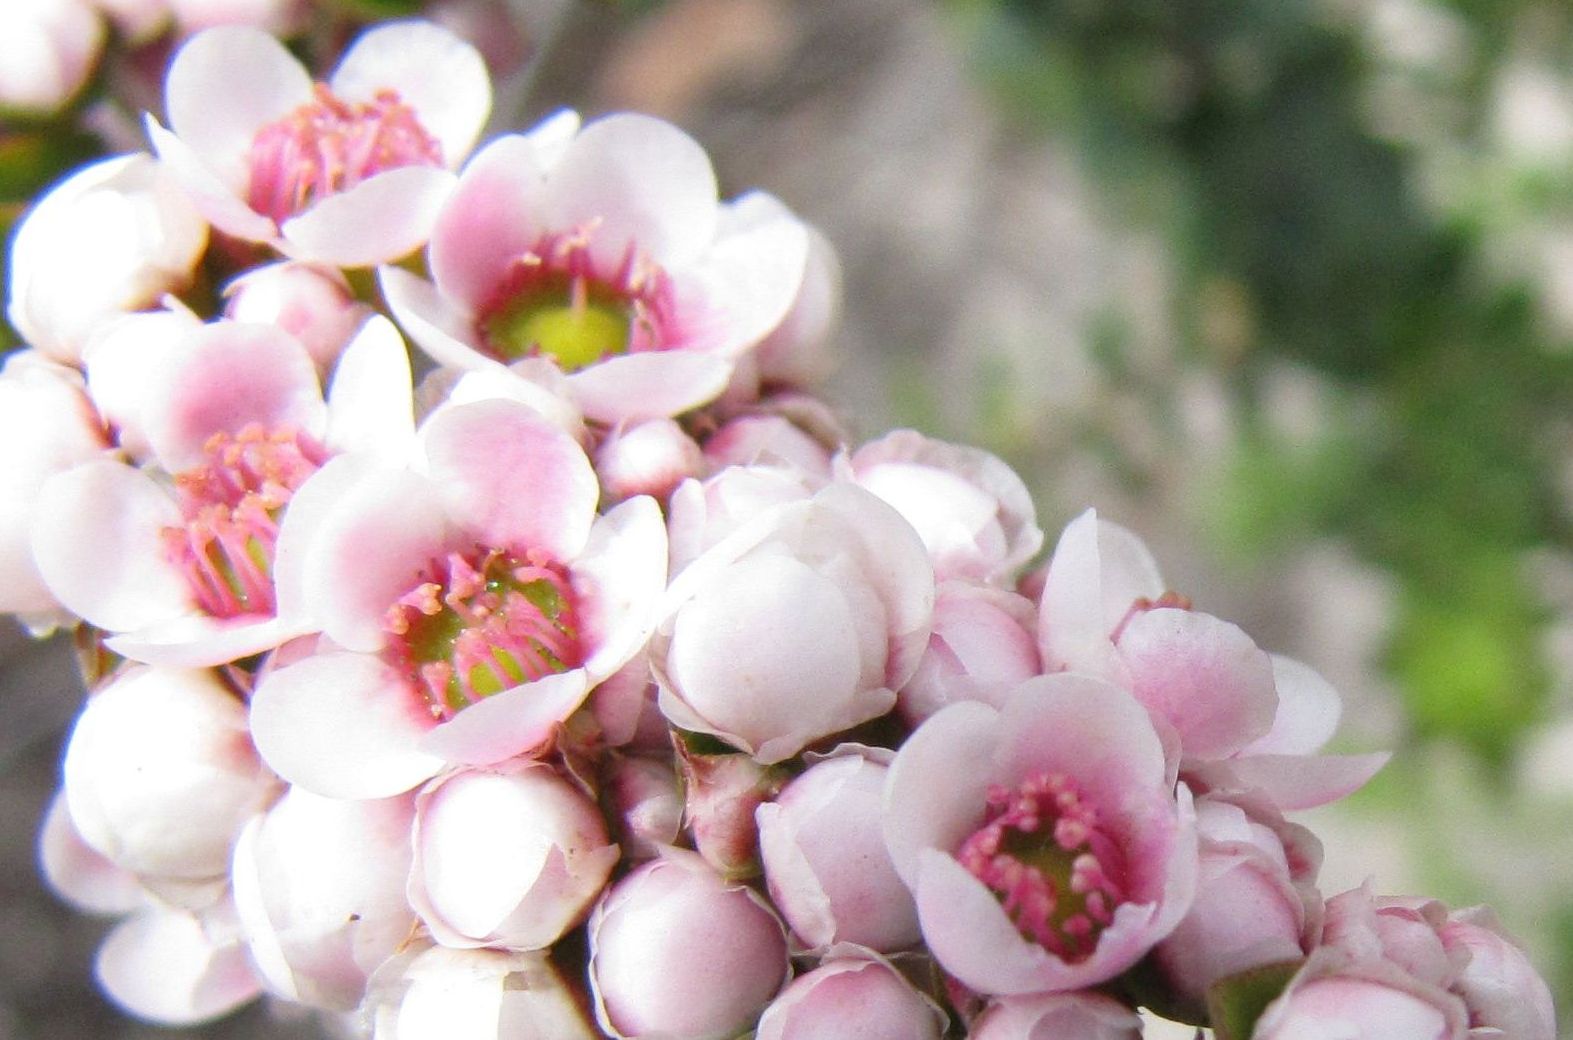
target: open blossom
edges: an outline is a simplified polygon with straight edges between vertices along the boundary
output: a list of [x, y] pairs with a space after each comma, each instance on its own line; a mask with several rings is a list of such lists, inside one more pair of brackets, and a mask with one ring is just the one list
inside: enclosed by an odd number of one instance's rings
[[474, 156], [437, 220], [428, 254], [433, 283], [392, 267], [382, 269], [381, 284], [394, 314], [416, 342], [442, 364], [468, 368], [499, 366], [529, 357], [546, 357], [568, 374], [568, 389], [588, 417], [605, 422], [674, 416], [715, 398], [727, 386], [735, 360], [782, 321], [801, 284], [808, 245], [806, 230], [779, 202], [759, 194], [721, 205], [709, 160], [697, 144], [677, 128], [651, 117], [619, 113], [580, 127], [577, 115], [563, 112], [527, 134], [500, 137]]
[[1129, 968], [1175, 928], [1190, 907], [1196, 885], [1197, 849], [1189, 791], [1174, 787], [1172, 768], [1143, 708], [1117, 687], [1087, 676], [1055, 675], [1029, 680], [999, 709], [975, 701], [952, 705], [925, 721], [898, 751], [887, 781], [884, 835], [896, 870], [915, 895], [923, 937], [939, 965], [967, 987], [984, 994], [1013, 995], [1068, 991], [1098, 984]]
[[162, 295], [185, 288], [207, 244], [208, 226], [164, 165], [144, 153], [104, 159], [78, 170], [38, 201], [19, 224], [11, 247], [7, 317], [30, 345], [57, 361], [75, 365], [92, 333], [107, 318], [153, 306]]
[[664, 715], [680, 728], [717, 735], [767, 764], [783, 761], [812, 742], [887, 713], [895, 703], [895, 691], [910, 678], [928, 636], [933, 606], [932, 569], [916, 533], [890, 506], [858, 487], [837, 483], [809, 499], [765, 511], [680, 572], [668, 592], [666, 612], [650, 648]]
[[284, 778], [334, 797], [380, 797], [406, 790], [433, 776], [448, 762], [486, 766], [541, 747], [596, 686], [637, 655], [650, 634], [666, 572], [666, 541], [658, 507], [648, 498], [630, 499], [599, 517], [597, 484], [589, 461], [572, 438], [516, 400], [494, 399], [441, 408], [422, 425], [413, 455], [406, 461], [353, 452], [332, 461], [299, 490], [281, 539], [300, 539], [300, 587], [326, 640], [317, 652], [267, 673], [253, 694], [251, 722], [260, 754]]
[[76, 615], [115, 635], [111, 648], [138, 661], [196, 666], [218, 664], [276, 646], [286, 638], [310, 630], [305, 603], [289, 581], [275, 582], [281, 518], [294, 494], [336, 448], [355, 446], [362, 437], [396, 439], [411, 425], [407, 360], [396, 332], [380, 317], [369, 323], [337, 372], [326, 403], [311, 358], [297, 341], [274, 327], [225, 322], [196, 327], [187, 337], [115, 369], [137, 380], [137, 403], [122, 402], [149, 446], [150, 466], [136, 467], [104, 457], [55, 474], [40, 490], [33, 523], [32, 547], [37, 567], [56, 598]]
[[429, 22], [394, 22], [367, 31], [350, 48], [327, 83], [317, 83], [280, 42], [258, 28], [231, 26], [206, 30], [185, 43], [169, 69], [165, 93], [169, 130], [149, 118], [149, 130], [154, 146], [213, 225], [237, 238], [270, 244], [294, 258], [358, 268], [397, 259], [424, 245], [436, 212], [454, 185], [452, 170], [465, 159], [490, 111], [490, 81], [481, 57], [470, 45]]

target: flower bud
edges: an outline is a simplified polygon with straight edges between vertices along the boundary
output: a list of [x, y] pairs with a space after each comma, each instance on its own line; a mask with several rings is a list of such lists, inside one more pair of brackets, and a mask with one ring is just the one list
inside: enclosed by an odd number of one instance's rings
[[1036, 613], [1032, 602], [1008, 590], [968, 582], [946, 581], [937, 587], [933, 631], [913, 678], [899, 691], [897, 709], [912, 727], [949, 704], [967, 700], [981, 701], [998, 707], [1015, 687], [1041, 671], [1035, 637]]
[[596, 1040], [598, 1034], [590, 1027], [576, 1000], [544, 953], [512, 953], [483, 949], [453, 949], [437, 946], [391, 960], [373, 979], [369, 1001], [374, 1040]]
[[1324, 947], [1315, 952], [1276, 1000], [1269, 1004], [1257, 1022], [1251, 1040], [1283, 1040], [1334, 1035], [1343, 1040], [1463, 1040], [1469, 1019], [1463, 1004], [1456, 996], [1414, 978], [1390, 962], [1357, 963], [1341, 950]]
[[885, 960], [848, 947], [844, 954], [795, 979], [766, 1009], [755, 1032], [756, 1040], [840, 1040], [852, 1036], [865, 1040], [940, 1040], [946, 1025], [946, 1017], [939, 1007], [920, 993]]
[[975, 1022], [969, 1035], [972, 1040], [1035, 1040], [1040, 1037], [1051, 1037], [1055, 1040], [1139, 1040], [1142, 1035], [1141, 1020], [1135, 1012], [1106, 996], [1091, 991], [997, 998]]
[[620, 824], [621, 841], [626, 855], [638, 859], [647, 859], [657, 854], [657, 848], [674, 844], [682, 825], [684, 800], [676, 772], [670, 764], [645, 756], [617, 756], [612, 759], [608, 790]]
[[609, 842], [602, 817], [595, 803], [544, 765], [534, 763], [509, 774], [464, 770], [431, 782], [418, 797], [409, 898], [438, 941], [448, 946], [541, 949], [550, 945], [579, 920], [592, 900], [599, 894], [619, 856], [618, 846]]
[[775, 801], [757, 809], [761, 855], [772, 900], [805, 947], [822, 950], [837, 942], [854, 943], [883, 953], [913, 946], [920, 938], [916, 908], [910, 891], [895, 872], [882, 838], [881, 823], [886, 766], [853, 751], [819, 762], [791, 782]]
[[133, 910], [144, 901], [143, 891], [133, 875], [112, 863], [83, 841], [70, 818], [64, 794], [61, 790], [51, 801], [39, 832], [38, 857], [45, 880], [56, 894], [76, 908], [88, 913], [117, 914]]
[[81, 0], [9, 0], [0, 7], [0, 107], [49, 113], [65, 104], [82, 88], [104, 44], [104, 28], [89, 5]]
[[705, 466], [698, 444], [672, 419], [661, 418], [613, 428], [595, 455], [595, 467], [605, 494], [611, 502], [645, 493], [664, 501], [676, 486], [686, 478], [698, 476]]
[[761, 766], [747, 756], [734, 753], [708, 754], [692, 752], [680, 738], [677, 742], [685, 799], [684, 818], [699, 854], [722, 875], [729, 878], [755, 877], [759, 872], [758, 833], [755, 821], [756, 809], [779, 790], [785, 776], [778, 768]]
[[831, 452], [824, 444], [786, 415], [765, 413], [742, 415], [727, 422], [704, 441], [704, 457], [717, 471], [731, 466], [784, 465], [822, 479], [828, 479], [831, 473]]
[[[600, 1027], [621, 1040], [674, 1037], [690, 1040], [727, 1040], [748, 1029], [791, 975], [784, 929], [761, 898], [746, 886], [730, 884], [693, 854], [671, 849], [663, 857], [637, 868], [605, 894], [589, 920], [590, 978]], [[724, 955], [695, 955], [701, 951]]]
[[193, 1026], [229, 1013], [258, 995], [261, 987], [240, 934], [233, 905], [225, 900], [198, 914], [153, 904], [120, 922], [102, 942], [95, 960], [95, 975], [102, 989], [119, 1005], [138, 1017], [171, 1026]]
[[56, 360], [74, 364], [97, 323], [113, 315], [142, 309], [187, 284], [207, 242], [207, 225], [163, 167], [149, 155], [132, 154], [103, 160], [81, 169], [44, 196], [20, 223], [13, 240], [10, 265], [11, 287], [8, 317], [29, 343]]
[[232, 878], [235, 900], [253, 959], [269, 988], [289, 999], [317, 1007], [348, 1011], [361, 1001], [369, 974], [406, 942], [418, 921], [406, 903], [405, 887], [410, 868], [411, 798], [364, 801], [323, 798], [296, 786], [270, 812], [249, 823], [236, 847]]
[[356, 300], [347, 282], [336, 270], [305, 263], [282, 262], [253, 269], [231, 283], [226, 290], [228, 301], [225, 312], [232, 320], [274, 325], [291, 334], [307, 348], [320, 373], [326, 373], [357, 329], [373, 311]]
[[89, 699], [70, 737], [64, 764], [64, 785], [73, 821], [88, 844], [119, 866], [138, 874], [183, 881], [222, 877], [228, 868], [232, 846], [249, 818], [264, 807], [277, 791], [277, 781], [261, 764], [248, 738], [244, 705], [208, 671], [135, 666]]
[[1454, 912], [1441, 927], [1441, 940], [1448, 951], [1467, 951], [1469, 958], [1452, 989], [1463, 998], [1473, 1027], [1499, 1028], [1511, 1040], [1555, 1040], [1556, 1020], [1550, 989], [1522, 950], [1504, 935], [1490, 910], [1477, 907]]

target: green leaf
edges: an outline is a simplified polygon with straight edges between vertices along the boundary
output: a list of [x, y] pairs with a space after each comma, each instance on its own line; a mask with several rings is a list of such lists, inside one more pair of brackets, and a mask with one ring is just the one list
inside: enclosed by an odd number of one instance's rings
[[1220, 979], [1209, 988], [1207, 999], [1210, 1020], [1217, 1040], [1249, 1040], [1257, 1021], [1267, 1006], [1279, 997], [1304, 961], [1290, 961], [1264, 965]]

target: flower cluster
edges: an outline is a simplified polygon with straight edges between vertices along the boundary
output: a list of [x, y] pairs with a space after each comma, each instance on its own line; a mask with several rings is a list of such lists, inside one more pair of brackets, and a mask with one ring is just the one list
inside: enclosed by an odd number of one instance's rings
[[474, 148], [490, 104], [486, 68], [469, 46], [427, 23], [391, 23], [362, 36], [323, 82], [259, 29], [226, 27], [197, 34], [174, 58], [152, 148], [82, 169], [35, 206], [16, 235], [8, 314], [28, 340], [0, 377], [0, 606], [37, 630], [78, 626], [91, 681], [41, 839], [44, 871], [63, 896], [90, 911], [123, 915], [98, 954], [102, 986], [132, 1013], [166, 1023], [200, 1022], [264, 994], [342, 1015], [379, 1040], [446, 1038], [1132, 1038], [1139, 1006], [1234, 1037], [1553, 1037], [1546, 985], [1486, 914], [1358, 891], [1322, 898], [1317, 838], [1283, 814], [1332, 802], [1364, 784], [1386, 756], [1321, 754], [1338, 723], [1339, 696], [1306, 665], [1274, 655], [1170, 589], [1138, 536], [1090, 511], [1068, 524], [1048, 555], [1025, 483], [994, 455], [901, 430], [855, 447], [811, 390], [837, 306], [836, 262], [825, 241], [769, 195], [721, 201], [705, 152], [670, 124], [626, 113], [584, 123], [570, 112]]

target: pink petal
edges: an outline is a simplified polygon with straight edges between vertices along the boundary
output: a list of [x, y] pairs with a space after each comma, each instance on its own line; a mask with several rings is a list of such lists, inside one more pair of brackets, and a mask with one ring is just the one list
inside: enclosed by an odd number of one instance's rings
[[683, 272], [682, 279], [697, 286], [697, 295], [724, 313], [726, 336], [715, 348], [733, 356], [761, 340], [783, 320], [801, 285], [808, 256], [809, 239], [806, 227], [795, 218], [785, 214], [782, 218], [718, 239], [699, 261]]
[[332, 91], [348, 101], [371, 101], [381, 89], [392, 88], [415, 110], [422, 127], [439, 140], [444, 158], [450, 167], [456, 167], [471, 150], [491, 110], [491, 83], [484, 61], [474, 47], [433, 23], [418, 21], [388, 23], [363, 33], [344, 55], [330, 82]]
[[586, 417], [607, 423], [632, 422], [678, 415], [713, 400], [724, 390], [734, 371], [731, 361], [705, 352], [643, 352], [609, 358], [569, 375], [568, 381], [573, 395]]
[[540, 217], [546, 175], [530, 138], [509, 134], [490, 143], [466, 165], [434, 228], [429, 249], [429, 267], [441, 294], [472, 313], [478, 312], [505, 281], [510, 264], [537, 246], [543, 232]]
[[33, 529], [33, 556], [51, 592], [70, 610], [98, 627], [117, 633], [194, 611], [189, 587], [179, 569], [165, 559], [161, 529], [182, 524], [177, 504], [149, 476], [118, 462], [103, 460], [91, 462], [52, 477], [40, 490]]
[[407, 166], [378, 173], [343, 192], [327, 196], [281, 225], [282, 249], [294, 258], [317, 261], [348, 268], [369, 267], [392, 262], [413, 253], [426, 243], [439, 212], [457, 180], [451, 172], [430, 167]]
[[1001, 712], [979, 702], [964, 702], [950, 706], [930, 718], [905, 741], [888, 771], [885, 790], [884, 831], [886, 845], [898, 874], [911, 887], [917, 883], [919, 852], [924, 849], [953, 850], [980, 825], [984, 814], [988, 789], [1001, 778], [994, 757]]
[[1332, 738], [1341, 715], [1341, 700], [1336, 689], [1310, 667], [1298, 661], [1278, 655], [1271, 655], [1275, 685], [1278, 696], [1278, 708], [1270, 731], [1242, 750], [1242, 755], [1279, 754], [1306, 755], [1316, 752]]
[[1193, 760], [1225, 758], [1268, 731], [1278, 707], [1271, 659], [1237, 626], [1200, 612], [1163, 607], [1138, 613], [1123, 629], [1116, 647], [1119, 659], [1124, 663], [1136, 698], [1156, 716], [1171, 725], [1179, 733], [1185, 758]]
[[172, 667], [210, 667], [245, 658], [280, 645], [287, 640], [311, 631], [310, 627], [287, 619], [251, 615], [228, 619], [219, 619], [201, 615], [188, 615], [144, 626], [132, 633], [105, 640], [109, 649], [133, 661]]
[[1280, 811], [1293, 811], [1314, 808], [1340, 799], [1363, 786], [1387, 763], [1392, 754], [1383, 752], [1360, 755], [1254, 755], [1205, 766], [1196, 773], [1212, 787], [1257, 789], [1266, 794]]
[[209, 935], [196, 915], [152, 907], [124, 921], [111, 932], [98, 951], [94, 973], [111, 999], [139, 1017], [171, 1026], [190, 1026], [216, 1018], [259, 996], [261, 987], [251, 969], [244, 946], [236, 939], [222, 940]]
[[594, 516], [600, 488], [588, 458], [574, 440], [521, 403], [496, 398], [442, 410], [425, 425], [422, 434], [429, 470], [449, 513], [479, 544], [502, 548], [543, 550], [559, 561], [570, 561], [583, 550]]
[[287, 780], [321, 796], [344, 799], [377, 799], [406, 791], [439, 772], [444, 762], [420, 745], [435, 721], [406, 678], [373, 656], [353, 653], [320, 654], [268, 674], [255, 690], [251, 703], [250, 726], [257, 750], [269, 767]]
[[489, 765], [532, 750], [540, 745], [549, 737], [554, 726], [563, 721], [581, 704], [588, 691], [584, 669], [576, 669], [539, 679], [485, 698], [459, 712], [454, 718], [431, 730], [421, 743], [422, 750], [450, 761], [470, 765]]
[[134, 875], [114, 864], [86, 843], [79, 834], [69, 815], [63, 788], [51, 799], [39, 836], [39, 863], [45, 879], [54, 891], [77, 908], [89, 913], [118, 914], [129, 912], [143, 903], [145, 896]]
[[661, 512], [654, 500], [643, 496], [628, 500], [594, 522], [585, 549], [574, 562], [572, 578], [579, 601], [579, 616], [585, 634], [595, 647], [584, 665], [593, 684], [617, 671], [646, 644], [656, 624], [667, 573], [667, 536]]
[[397, 267], [381, 267], [379, 271], [379, 285], [394, 317], [421, 349], [438, 364], [465, 370], [505, 370], [503, 365], [479, 351], [472, 319], [455, 309], [433, 284]]
[[237, 26], [213, 29], [193, 37], [179, 50], [169, 68], [164, 90], [170, 128], [237, 193], [246, 191], [249, 173], [245, 161], [257, 130], [313, 100], [313, 85], [306, 71], [275, 38], [257, 29]]
[[678, 268], [696, 259], [714, 237], [718, 217], [717, 188], [706, 152], [682, 130], [660, 119], [636, 114], [615, 114], [590, 123], [580, 132], [550, 175], [548, 210], [555, 229], [593, 228], [591, 251], [598, 269], [611, 272], [621, 266], [627, 249], [634, 248], [661, 267]]
[[373, 315], [346, 346], [335, 367], [328, 399], [328, 425], [326, 443], [337, 452], [361, 451], [401, 456], [408, 450], [414, 434], [412, 373], [405, 343], [392, 323], [381, 315]]
[[[324, 632], [346, 649], [373, 652], [386, 645], [385, 614], [399, 597], [415, 588], [430, 561], [448, 552], [451, 527], [431, 482], [405, 470], [377, 470], [341, 488], [338, 500], [329, 511], [317, 515], [310, 544], [301, 549], [306, 557], [299, 562], [304, 606], [312, 611]], [[299, 499], [313, 483], [310, 479], [295, 496]], [[341, 470], [333, 479], [336, 484], [343, 479]]]
[[949, 854], [931, 848], [920, 852], [914, 886], [921, 928], [928, 946], [945, 969], [969, 987], [980, 992], [1011, 995], [1080, 988], [1080, 973], [1022, 938], [996, 897]]
[[267, 325], [223, 321], [197, 329], [178, 350], [154, 358], [166, 366], [154, 376], [141, 416], [146, 435], [162, 466], [173, 474], [202, 465], [207, 460], [203, 447], [216, 432], [236, 432], [254, 422], [270, 430], [291, 425], [315, 436], [322, 433], [326, 417], [314, 363], [304, 346], [283, 330]]
[[279, 229], [271, 219], [252, 210], [239, 195], [246, 187], [246, 173], [240, 172], [238, 184], [226, 183], [202, 157], [180, 138], [165, 129], [150, 116], [145, 120], [149, 138], [160, 160], [174, 175], [199, 213], [218, 229], [246, 241], [276, 243]]

